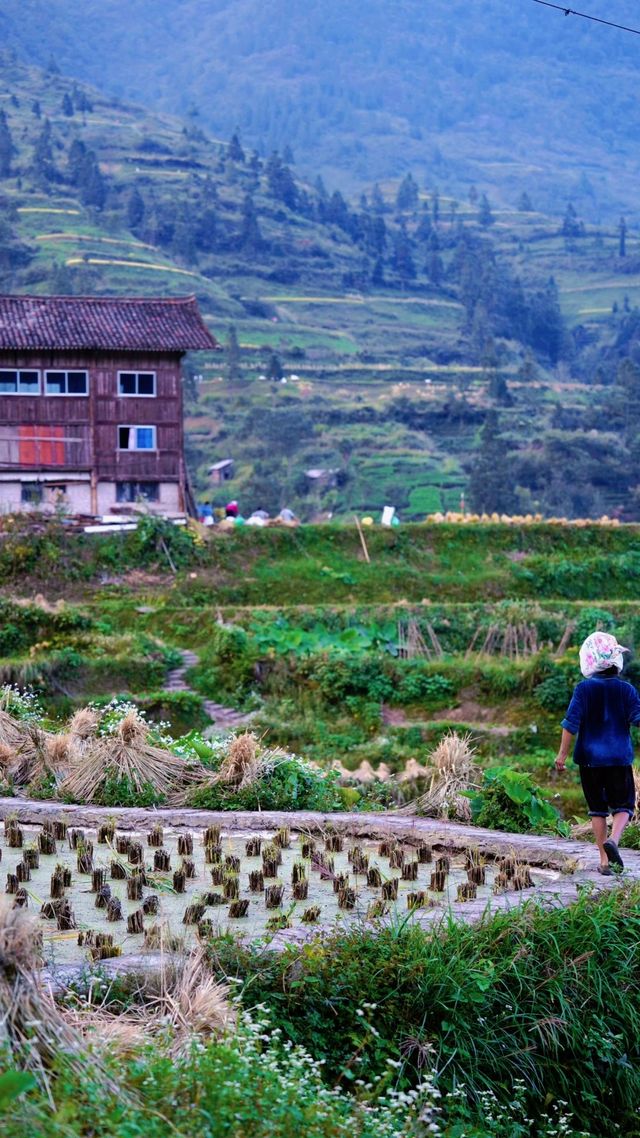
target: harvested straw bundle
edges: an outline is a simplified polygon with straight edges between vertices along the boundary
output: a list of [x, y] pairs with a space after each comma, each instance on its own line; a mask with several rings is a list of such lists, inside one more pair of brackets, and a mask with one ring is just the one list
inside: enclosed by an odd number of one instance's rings
[[63, 784], [64, 791], [80, 802], [92, 802], [107, 777], [119, 780], [127, 779], [138, 793], [150, 785], [156, 793], [167, 796], [181, 788], [198, 774], [198, 764], [190, 764], [180, 757], [149, 742], [147, 724], [136, 712], [130, 711], [120, 722], [112, 735], [94, 739], [86, 748], [73, 748], [71, 769]]
[[133, 1010], [114, 1017], [102, 1009], [71, 1010], [67, 1014], [74, 1027], [86, 1032], [99, 1045], [125, 1053], [160, 1036], [165, 1041], [169, 1027], [171, 1040], [170, 1050], [173, 1056], [188, 1052], [195, 1036], [208, 1037], [221, 1034], [235, 1026], [236, 1013], [229, 1000], [229, 987], [214, 980], [206, 965], [206, 955], [200, 947], [192, 951], [183, 962], [176, 965], [175, 958], [163, 960], [159, 973], [146, 976], [139, 993], [140, 1005]]
[[23, 907], [13, 907], [11, 898], [0, 897], [0, 1042], [10, 1049], [16, 1066], [27, 1066], [49, 1091], [47, 1070], [62, 1050], [67, 1051], [78, 1062], [82, 1062], [82, 1039], [73, 1030], [56, 1006], [50, 991], [42, 985], [39, 977], [41, 934], [38, 928], [38, 918]]
[[217, 780], [228, 784], [236, 789], [241, 789], [252, 784], [260, 774], [261, 760], [258, 750], [258, 741], [253, 733], [246, 732], [233, 739], [218, 772]]
[[434, 770], [429, 787], [424, 793], [397, 811], [401, 814], [419, 814], [431, 817], [453, 816], [464, 821], [470, 820], [469, 802], [462, 795], [462, 791], [467, 790], [474, 775], [474, 762], [475, 748], [471, 746], [472, 736], [468, 733], [462, 736], [453, 731], [448, 731], [442, 738], [430, 757]]

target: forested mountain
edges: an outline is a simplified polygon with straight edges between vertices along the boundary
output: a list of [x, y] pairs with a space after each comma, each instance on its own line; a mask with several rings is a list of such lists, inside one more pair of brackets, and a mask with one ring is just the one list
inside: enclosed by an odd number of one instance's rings
[[[558, 217], [536, 211], [526, 193], [511, 210], [500, 209], [486, 194], [473, 191], [461, 201], [434, 187], [427, 193], [412, 174], [350, 198], [318, 179], [302, 179], [287, 149], [262, 157], [236, 132], [220, 143], [192, 122], [146, 113], [57, 73], [23, 65], [0, 51], [0, 288], [7, 291], [169, 295], [193, 291], [225, 351], [188, 363], [187, 455], [198, 495], [221, 503], [234, 494], [245, 507], [291, 505], [307, 518], [321, 511], [375, 511], [390, 501], [408, 518], [458, 506], [463, 490], [477, 508], [581, 515], [614, 511], [624, 517], [640, 516], [640, 420], [640, 242], [635, 227], [622, 221], [594, 228], [571, 202]], [[208, 466], [229, 457], [236, 464], [233, 482], [216, 489], [208, 477]]]
[[[184, 116], [226, 140], [237, 126], [247, 144], [267, 154], [291, 145], [300, 168], [346, 190], [413, 171], [420, 184], [465, 196], [472, 183], [508, 206], [526, 191], [538, 209], [558, 214], [570, 198], [589, 221], [604, 221], [610, 210], [637, 216], [640, 130], [636, 94], [639, 54], [637, 37], [546, 9], [528, 0], [314, 0], [82, 0], [3, 0], [0, 10], [0, 43], [15, 48], [23, 62], [57, 66], [64, 74], [93, 82], [108, 92]], [[637, 4], [629, 0], [589, 0], [589, 12], [628, 24], [638, 21]]]

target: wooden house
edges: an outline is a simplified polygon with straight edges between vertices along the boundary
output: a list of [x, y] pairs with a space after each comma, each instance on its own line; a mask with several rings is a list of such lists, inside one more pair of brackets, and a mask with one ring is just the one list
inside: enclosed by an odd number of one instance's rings
[[140, 500], [164, 515], [185, 511], [187, 484], [184, 456], [181, 360], [186, 350], [210, 350], [219, 346], [201, 319], [195, 298], [129, 298], [0, 296], [0, 512], [63, 506], [73, 514], [103, 515]]
[[213, 464], [208, 468], [208, 472], [211, 483], [215, 485], [222, 484], [233, 479], [235, 471], [234, 468], [234, 461], [231, 459], [225, 459]]

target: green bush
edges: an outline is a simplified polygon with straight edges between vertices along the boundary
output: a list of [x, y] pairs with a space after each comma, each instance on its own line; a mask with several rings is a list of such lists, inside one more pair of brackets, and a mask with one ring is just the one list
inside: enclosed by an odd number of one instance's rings
[[565, 671], [558, 667], [555, 671], [534, 688], [534, 697], [539, 705], [548, 712], [558, 712], [567, 710], [574, 688]]
[[147, 784], [138, 791], [127, 777], [118, 778], [111, 776], [108, 773], [95, 795], [93, 801], [95, 805], [109, 807], [150, 807], [163, 805], [166, 801], [165, 797], [157, 792], [151, 784]]
[[529, 774], [509, 767], [500, 767], [484, 770], [482, 787], [478, 790], [468, 793], [474, 824], [482, 827], [519, 833], [534, 832], [565, 832], [559, 813], [543, 795]]
[[318, 771], [292, 757], [277, 763], [272, 770], [242, 790], [235, 790], [221, 783], [193, 791], [189, 799], [189, 804], [198, 808], [214, 810], [246, 810], [259, 811], [313, 810], [327, 812], [344, 809], [343, 802], [337, 787], [338, 777], [336, 773]]

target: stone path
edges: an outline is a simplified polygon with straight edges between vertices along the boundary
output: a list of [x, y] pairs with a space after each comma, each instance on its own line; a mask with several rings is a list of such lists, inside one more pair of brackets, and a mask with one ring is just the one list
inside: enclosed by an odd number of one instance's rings
[[[207, 731], [227, 731], [248, 724], [252, 718], [252, 714], [245, 714], [210, 700], [204, 699], [203, 704], [205, 712], [213, 722], [213, 728], [208, 728]], [[182, 650], [182, 664], [168, 673], [164, 687], [168, 692], [194, 691], [185, 680], [186, 672], [200, 662], [197, 654], [190, 650]]]

